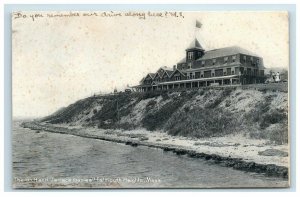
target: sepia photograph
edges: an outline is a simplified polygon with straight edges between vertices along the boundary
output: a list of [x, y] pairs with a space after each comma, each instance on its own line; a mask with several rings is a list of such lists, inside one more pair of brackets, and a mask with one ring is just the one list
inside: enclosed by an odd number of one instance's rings
[[124, 11], [111, 10], [103, 11], [21, 11], [11, 12], [12, 66], [12, 187], [16, 189], [59, 188], [201, 188], [290, 188], [289, 66], [289, 11], [136, 11], [132, 10]]

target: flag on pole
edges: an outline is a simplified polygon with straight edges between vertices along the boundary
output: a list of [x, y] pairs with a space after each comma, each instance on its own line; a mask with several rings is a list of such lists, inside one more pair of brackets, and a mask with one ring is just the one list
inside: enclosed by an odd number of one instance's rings
[[201, 28], [202, 25], [200, 21], [196, 20], [196, 28]]

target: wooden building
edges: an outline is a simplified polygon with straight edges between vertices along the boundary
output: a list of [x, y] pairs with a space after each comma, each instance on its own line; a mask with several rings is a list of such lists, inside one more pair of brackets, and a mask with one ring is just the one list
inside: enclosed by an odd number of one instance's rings
[[183, 88], [197, 88], [209, 86], [238, 85], [261, 83], [265, 81], [263, 60], [262, 58], [238, 46], [227, 47], [213, 50], [205, 51], [196, 38], [187, 49], [185, 57], [172, 68], [164, 67], [160, 68], [157, 72], [148, 74], [141, 80], [139, 85], [133, 87], [138, 91], [144, 91], [163, 90]]

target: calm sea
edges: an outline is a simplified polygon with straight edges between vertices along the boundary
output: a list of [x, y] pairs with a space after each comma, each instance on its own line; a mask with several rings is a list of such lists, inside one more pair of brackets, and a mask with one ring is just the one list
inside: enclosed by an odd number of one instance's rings
[[165, 152], [160, 149], [150, 148], [141, 146], [137, 147], [133, 147], [111, 142], [68, 135], [52, 133], [41, 131], [35, 131], [23, 128], [18, 125], [21, 123], [15, 120], [13, 128], [13, 186], [16, 188], [30, 188], [34, 187], [47, 188], [78, 188], [83, 187], [92, 188], [119, 187], [142, 188], [146, 187], [187, 188], [201, 188], [216, 187], [220, 188], [229, 187], [282, 187], [287, 185], [287, 180], [265, 176], [253, 173], [249, 173], [228, 168], [199, 159], [191, 158], [184, 156], [179, 156], [171, 152]]

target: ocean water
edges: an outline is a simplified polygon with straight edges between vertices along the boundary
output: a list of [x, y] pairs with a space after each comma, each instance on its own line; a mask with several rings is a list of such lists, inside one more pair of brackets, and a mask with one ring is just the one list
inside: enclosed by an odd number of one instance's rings
[[184, 156], [179, 156], [171, 152], [165, 152], [160, 149], [145, 147], [143, 146], [133, 147], [122, 144], [87, 138], [63, 134], [59, 134], [42, 131], [35, 131], [20, 127], [20, 121], [15, 121], [13, 127], [13, 159], [13, 187], [16, 188], [226, 188], [249, 187], [253, 188], [258, 187], [287, 187], [288, 181], [284, 179], [264, 176], [259, 174], [240, 171], [218, 165], [201, 159], [191, 158]]

